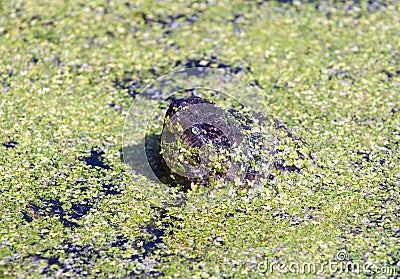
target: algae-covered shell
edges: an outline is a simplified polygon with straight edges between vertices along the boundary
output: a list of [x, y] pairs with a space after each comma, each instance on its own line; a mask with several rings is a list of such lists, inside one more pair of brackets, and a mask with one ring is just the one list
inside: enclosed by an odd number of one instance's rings
[[[246, 176], [248, 155], [246, 137], [246, 133], [235, 115], [239, 112], [234, 110], [226, 111], [218, 107], [215, 103], [196, 96], [182, 99], [176, 99], [172, 101], [166, 113], [161, 140], [161, 146], [163, 158], [167, 166], [175, 175], [185, 179], [189, 183], [193, 182], [205, 185], [212, 181], [223, 179], [228, 181], [241, 180]], [[255, 175], [247, 177], [254, 179]]]

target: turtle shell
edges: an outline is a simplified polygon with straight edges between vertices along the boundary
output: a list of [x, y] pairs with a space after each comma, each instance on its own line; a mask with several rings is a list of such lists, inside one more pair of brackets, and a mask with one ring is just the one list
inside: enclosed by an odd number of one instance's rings
[[[183, 165], [184, 171], [188, 164], [185, 160], [193, 162], [191, 168], [195, 165], [201, 168], [206, 164], [206, 170], [197, 172], [198, 176], [190, 175], [186, 172], [172, 171], [174, 178], [178, 178], [180, 184], [193, 184], [208, 185], [211, 177], [214, 181], [225, 179], [233, 181], [237, 176], [237, 170], [239, 167], [233, 163], [230, 151], [242, 141], [242, 136], [239, 132], [241, 128], [233, 121], [234, 118], [231, 112], [225, 111], [218, 107], [211, 101], [193, 95], [188, 98], [178, 99], [173, 100], [167, 110], [164, 121], [163, 134], [176, 134], [168, 138], [173, 140], [180, 141], [186, 146], [182, 150], [174, 146], [166, 152], [162, 152], [164, 161], [169, 168], [171, 164]], [[219, 165], [217, 169], [210, 167], [211, 166]], [[182, 126], [180, 130], [174, 126]], [[209, 160], [210, 155], [215, 156]], [[173, 122], [172, 127], [167, 127]], [[205, 153], [202, 158], [201, 153]], [[172, 161], [170, 157], [174, 157]]]
[[[226, 147], [227, 148], [231, 147], [231, 143], [222, 130], [215, 126], [208, 123], [198, 123], [191, 125], [191, 127], [183, 132], [182, 139], [189, 147], [197, 147], [199, 148], [206, 144], [211, 144], [218, 148]], [[188, 98], [180, 99], [176, 99], [172, 101], [166, 113], [164, 123], [164, 128], [166, 123], [170, 119], [178, 112], [186, 109], [190, 110], [194, 105], [201, 104], [206, 104], [215, 105], [215, 103], [194, 95], [193, 95]]]
[[[295, 137], [291, 131], [283, 124], [278, 126], [271, 124], [271, 129], [257, 124], [258, 120], [247, 113], [239, 110], [231, 109], [224, 110], [217, 107], [215, 103], [192, 94], [189, 98], [175, 99], [170, 103], [165, 115], [163, 130], [163, 134], [172, 131], [168, 126], [174, 118], [174, 125], [182, 125], [179, 135], [174, 137], [182, 142], [188, 148], [184, 149], [171, 149], [178, 155], [186, 155], [191, 153], [186, 150], [191, 148], [203, 150], [205, 146], [212, 146], [215, 153], [222, 154], [223, 159], [217, 162], [223, 168], [215, 169], [209, 169], [207, 173], [198, 177], [182, 175], [171, 169], [170, 165], [165, 162], [169, 159], [162, 150], [163, 164], [173, 179], [170, 184], [180, 184], [184, 190], [190, 189], [193, 183], [203, 186], [209, 186], [210, 181], [216, 181], [230, 175], [242, 181], [241, 189], [247, 188], [263, 179], [273, 180], [276, 175], [276, 171], [289, 173], [294, 171], [301, 172], [314, 161], [309, 154], [303, 153], [305, 143], [302, 139]], [[231, 151], [235, 148], [237, 142], [241, 142], [241, 148], [245, 147], [240, 154], [240, 160], [244, 163], [240, 166], [241, 174], [233, 168], [229, 169], [232, 165]], [[219, 124], [226, 118], [231, 118], [235, 121], [234, 129], [241, 130], [233, 136], [231, 130]], [[200, 167], [203, 163], [198, 152], [193, 152], [189, 157], [192, 162]], [[201, 117], [201, 108], [210, 108], [211, 112], [205, 117]], [[294, 162], [287, 154], [288, 150], [299, 154]], [[174, 161], [187, 160], [187, 156], [176, 156]]]

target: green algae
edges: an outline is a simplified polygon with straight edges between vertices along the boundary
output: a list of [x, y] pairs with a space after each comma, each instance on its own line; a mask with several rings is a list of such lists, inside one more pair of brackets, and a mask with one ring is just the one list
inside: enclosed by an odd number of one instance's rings
[[[156, 4], [150, 1], [133, 4], [111, 1], [72, 2], [68, 1], [2, 1], [0, 5], [0, 128], [0, 217], [0, 273], [3, 277], [38, 278], [49, 276], [123, 277], [238, 278], [263, 278], [257, 266], [265, 259], [283, 263], [324, 262], [333, 261], [340, 251], [345, 251], [354, 262], [370, 263], [378, 267], [399, 267], [399, 247], [400, 120], [399, 71], [399, 8], [395, 1], [373, 4], [335, 1], [304, 3], [253, 2], [228, 4], [223, 2], [198, 3], [165, 1]], [[208, 197], [191, 195], [191, 203], [181, 207], [147, 200], [142, 189], [154, 187], [154, 182], [139, 174], [130, 177], [121, 156], [122, 128], [134, 95], [145, 85], [164, 74], [195, 64], [218, 67], [226, 64], [245, 80], [260, 87], [260, 99], [264, 99], [270, 115], [279, 120], [277, 158], [283, 168], [296, 167], [305, 171], [273, 170], [273, 188], [251, 198], [245, 193], [235, 199], [217, 199], [218, 203], [210, 208]], [[368, 277], [372, 270], [356, 274], [349, 272], [348, 277]], [[276, 272], [270, 276], [292, 277], [297, 274]], [[326, 276], [347, 276], [326, 269]], [[85, 159], [94, 155], [95, 164], [87, 164]], [[290, 137], [284, 126], [294, 133]]]

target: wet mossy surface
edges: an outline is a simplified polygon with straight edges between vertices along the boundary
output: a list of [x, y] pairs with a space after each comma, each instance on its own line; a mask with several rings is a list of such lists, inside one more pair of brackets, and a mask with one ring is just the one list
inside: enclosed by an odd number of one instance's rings
[[[346, 253], [352, 262], [399, 271], [400, 265], [400, 166], [400, 39], [399, 4], [395, 1], [356, 1], [342, 2], [304, 1], [206, 2], [146, 1], [132, 4], [113, 1], [12, 1], [2, 1], [0, 7], [0, 276], [8, 278], [123, 277], [142, 278], [235, 278], [292, 277], [298, 274], [275, 271], [271, 274], [259, 273], [259, 264], [265, 260], [278, 263], [326, 263], [335, 259], [339, 252]], [[275, 145], [274, 169], [264, 192], [249, 198], [245, 192], [234, 199], [222, 199], [212, 207], [193, 193], [179, 206], [168, 206], [147, 200], [143, 190], [155, 187], [155, 182], [140, 173], [129, 176], [128, 167], [121, 158], [122, 136], [125, 118], [133, 101], [145, 85], [157, 78], [174, 70], [197, 66], [216, 67], [235, 74], [256, 87], [274, 119], [274, 128], [279, 144]], [[335, 272], [327, 268], [322, 276], [337, 278], [346, 277], [390, 277], [390, 274], [374, 274], [372, 270], [361, 270], [360, 274]]]

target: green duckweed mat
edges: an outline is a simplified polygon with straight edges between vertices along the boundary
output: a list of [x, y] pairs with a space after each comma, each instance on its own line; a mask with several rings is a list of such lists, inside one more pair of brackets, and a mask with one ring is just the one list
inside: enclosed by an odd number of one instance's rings
[[[0, 1], [0, 278], [11, 278], [259, 278], [272, 277], [395, 278], [400, 271], [400, 147], [400, 7], [397, 1], [243, 1], [134, 1], [27, 1]], [[311, 172], [274, 171], [272, 183], [276, 191], [249, 198], [244, 194], [234, 199], [222, 199], [215, 206], [207, 207], [207, 199], [191, 197], [194, 210], [187, 210], [187, 206], [165, 206], [147, 198], [145, 192], [155, 186], [155, 182], [138, 173], [131, 176], [121, 154], [124, 122], [134, 98], [147, 84], [172, 71], [197, 66], [207, 66], [228, 70], [257, 87], [271, 114], [307, 142], [306, 152], [312, 152], [318, 165]], [[295, 166], [298, 155], [288, 141], [281, 149]]]

